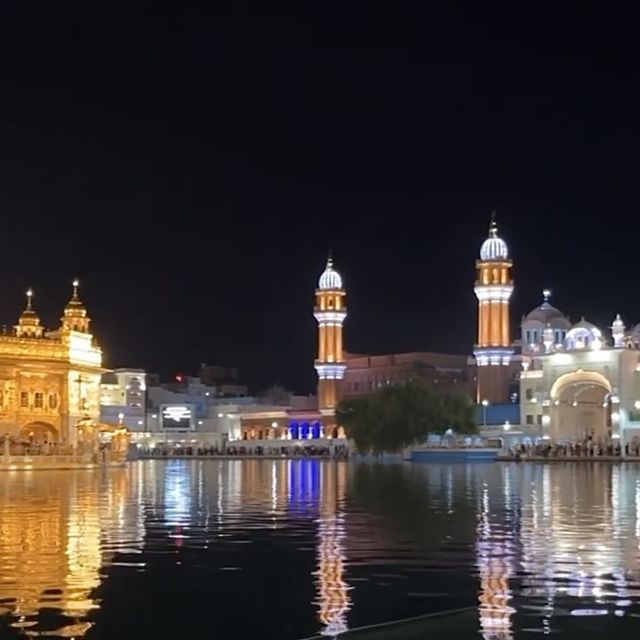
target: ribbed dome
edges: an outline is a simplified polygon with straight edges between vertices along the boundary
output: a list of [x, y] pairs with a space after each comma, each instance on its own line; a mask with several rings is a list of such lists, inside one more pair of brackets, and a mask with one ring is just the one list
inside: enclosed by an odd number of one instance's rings
[[329, 257], [326, 268], [319, 278], [318, 287], [321, 290], [335, 290], [344, 288], [341, 275], [333, 268], [333, 261], [331, 257]]
[[498, 261], [507, 260], [509, 255], [508, 247], [505, 241], [497, 235], [498, 231], [494, 213], [490, 226], [489, 236], [483, 243], [480, 250], [480, 257], [482, 261]]
[[601, 336], [601, 331], [593, 324], [588, 321], [582, 316], [582, 320], [574, 325], [573, 329], [585, 329], [597, 334]]
[[589, 322], [583, 317], [567, 334], [565, 340], [566, 347], [569, 349], [578, 349], [585, 348], [592, 349], [601, 347], [603, 343], [602, 338], [602, 332], [596, 326]]
[[548, 325], [555, 329], [570, 329], [572, 325], [563, 312], [550, 304], [549, 300], [551, 293], [548, 289], [543, 292], [544, 297], [544, 301], [542, 305], [532, 310], [524, 319], [524, 323], [540, 323], [546, 327]]

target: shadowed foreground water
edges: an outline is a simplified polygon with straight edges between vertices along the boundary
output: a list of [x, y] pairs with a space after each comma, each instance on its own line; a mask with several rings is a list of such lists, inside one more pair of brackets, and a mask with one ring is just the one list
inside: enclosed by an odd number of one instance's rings
[[44, 636], [113, 639], [222, 637], [293, 640], [319, 633], [330, 635], [352, 628], [441, 610], [473, 606], [478, 608], [469, 637], [504, 639], [551, 632], [598, 637], [604, 629], [623, 634], [638, 625], [640, 614], [640, 470], [635, 465], [565, 464], [392, 465], [314, 461], [175, 461], [143, 461], [110, 471], [10, 472], [0, 475], [0, 638], [19, 638]]

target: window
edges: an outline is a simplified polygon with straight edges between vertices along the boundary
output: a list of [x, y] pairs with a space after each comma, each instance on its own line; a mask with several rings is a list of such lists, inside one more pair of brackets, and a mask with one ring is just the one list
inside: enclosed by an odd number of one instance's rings
[[4, 405], [4, 392], [0, 390], [0, 406]]
[[532, 400], [533, 398], [533, 389], [531, 388], [527, 388], [526, 391], [526, 399], [528, 400]]
[[29, 405], [29, 396], [28, 392], [21, 392], [20, 395], [20, 403], [21, 407], [28, 407]]
[[353, 383], [353, 387], [354, 391], [358, 391], [359, 389], [359, 382], [357, 381]]
[[49, 406], [52, 410], [57, 408], [57, 395], [55, 394], [50, 394], [49, 397]]
[[542, 425], [542, 420], [543, 416], [541, 415], [537, 415], [536, 418], [537, 425], [540, 426]]
[[44, 394], [41, 392], [36, 392], [34, 395], [34, 404], [35, 408], [43, 408], [44, 404]]
[[532, 415], [526, 415], [526, 424], [529, 425], [533, 425], [534, 423], [534, 416]]

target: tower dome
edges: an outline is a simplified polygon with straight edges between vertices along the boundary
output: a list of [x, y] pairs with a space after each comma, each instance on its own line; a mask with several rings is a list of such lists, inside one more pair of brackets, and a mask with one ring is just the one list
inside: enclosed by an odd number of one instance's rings
[[508, 247], [505, 241], [498, 236], [498, 230], [494, 211], [491, 221], [488, 238], [483, 243], [480, 250], [480, 257], [482, 261], [503, 261], [508, 259], [509, 255]]
[[330, 254], [326, 267], [319, 279], [318, 286], [318, 290], [338, 290], [343, 288], [342, 276], [333, 268], [333, 260]]
[[17, 337], [42, 337], [44, 329], [40, 324], [40, 319], [33, 308], [32, 303], [33, 292], [30, 288], [26, 293], [27, 299], [27, 303], [25, 308], [18, 319], [18, 323], [15, 327], [15, 332]]
[[64, 309], [62, 319], [61, 317], [62, 326], [69, 330], [83, 332], [88, 332], [90, 320], [87, 314], [87, 310], [79, 298], [78, 292], [79, 282], [77, 279], [72, 282], [73, 290], [72, 296]]

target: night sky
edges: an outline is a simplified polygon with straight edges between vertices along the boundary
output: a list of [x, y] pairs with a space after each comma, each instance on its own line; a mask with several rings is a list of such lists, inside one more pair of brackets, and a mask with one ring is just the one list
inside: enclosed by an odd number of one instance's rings
[[636, 17], [617, 12], [614, 3], [532, 4], [487, 5], [483, 3], [342, 2], [280, 4], [238, 2], [183, 2], [172, 11], [150, 2], [129, 3], [123, 12], [110, 3], [83, 3], [66, 10], [63, 3], [3, 3], [0, 13], [0, 191], [2, 287], [0, 322], [13, 325], [30, 285], [45, 325], [54, 326], [77, 275], [109, 366], [143, 367], [160, 373], [195, 372], [200, 362], [236, 366], [252, 388], [277, 382], [302, 392], [313, 389], [316, 332], [312, 313], [314, 288], [330, 248], [348, 289], [347, 349], [357, 352], [424, 350], [471, 353], [475, 333], [474, 262], [493, 209], [516, 262], [513, 324], [540, 301], [543, 286], [554, 289], [554, 303], [578, 321], [582, 315], [605, 328], [619, 311], [629, 323], [640, 321], [638, 286], [638, 212], [640, 208], [640, 93]]

